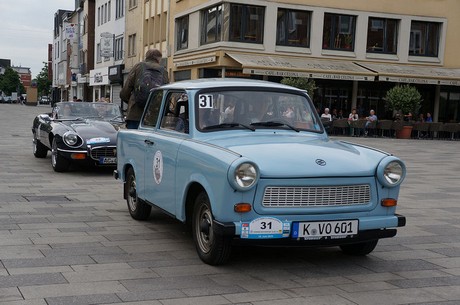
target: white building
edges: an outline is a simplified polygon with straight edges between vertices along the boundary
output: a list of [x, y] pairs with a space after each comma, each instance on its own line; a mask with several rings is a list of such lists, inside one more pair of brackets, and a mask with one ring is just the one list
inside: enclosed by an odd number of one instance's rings
[[99, 100], [108, 96], [112, 102], [120, 103], [119, 93], [122, 86], [122, 75], [124, 60], [124, 43], [125, 21], [125, 0], [96, 0], [95, 5], [95, 28], [94, 69], [90, 70], [90, 77], [89, 84], [93, 89], [93, 101]]

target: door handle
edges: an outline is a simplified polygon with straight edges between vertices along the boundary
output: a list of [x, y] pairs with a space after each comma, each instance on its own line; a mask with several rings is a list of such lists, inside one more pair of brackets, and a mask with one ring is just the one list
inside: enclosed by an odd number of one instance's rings
[[150, 146], [154, 145], [154, 142], [150, 140], [144, 140], [144, 143]]

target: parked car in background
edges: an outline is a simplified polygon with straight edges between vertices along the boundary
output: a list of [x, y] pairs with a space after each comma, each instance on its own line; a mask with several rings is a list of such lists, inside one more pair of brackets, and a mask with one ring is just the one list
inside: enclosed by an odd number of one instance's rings
[[233, 242], [248, 243], [252, 245], [339, 246], [343, 252], [353, 255], [366, 255], [375, 249], [379, 239], [396, 236], [397, 228], [405, 225], [405, 217], [395, 213], [400, 186], [406, 174], [405, 164], [398, 158], [382, 151], [346, 142], [330, 140], [306, 91], [275, 83], [243, 79], [205, 79], [172, 83], [151, 91], [138, 130], [119, 130], [117, 144], [117, 168], [113, 175], [123, 182], [123, 189], [129, 212], [134, 219], [143, 220], [149, 218], [152, 206], [157, 207], [181, 221], [191, 224], [193, 237], [199, 257], [208, 264], [217, 265], [228, 261]]
[[71, 164], [79, 164], [101, 166], [116, 166], [117, 159], [116, 146], [116, 139], [118, 130], [123, 126], [124, 122], [119, 106], [109, 103], [59, 102], [52, 108], [52, 112], [38, 115], [34, 119], [32, 127], [33, 139], [33, 152], [35, 157], [40, 158], [45, 158], [48, 151], [51, 151], [51, 164], [54, 170], [58, 172], [62, 172], [68, 170]]
[[11, 96], [3, 96], [1, 97], [0, 98], [0, 102], [3, 103], [7, 103], [11, 104], [15, 102], [14, 101]]
[[38, 104], [46, 104], [46, 105], [50, 104], [51, 100], [50, 97], [46, 96], [41, 96], [38, 101]]

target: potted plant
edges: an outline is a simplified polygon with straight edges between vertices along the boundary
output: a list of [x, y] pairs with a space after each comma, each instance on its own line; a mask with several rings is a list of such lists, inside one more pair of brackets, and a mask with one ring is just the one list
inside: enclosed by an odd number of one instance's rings
[[311, 99], [313, 99], [314, 93], [314, 91], [317, 87], [314, 80], [312, 79], [305, 78], [299, 77], [300, 78], [292, 77], [286, 77], [281, 80], [281, 83], [287, 85], [301, 89], [306, 90], [308, 93]]
[[[421, 95], [415, 87], [408, 85], [398, 85], [387, 91], [385, 99], [387, 102], [390, 110], [396, 111], [405, 115], [411, 114], [412, 116], [416, 116], [420, 108], [422, 100]], [[410, 138], [411, 133], [413, 127], [411, 121], [403, 126], [402, 130], [398, 131], [396, 136], [399, 138]]]
[[352, 49], [353, 40], [353, 36], [350, 34], [346, 35], [345, 34], [344, 41], [344, 45], [345, 49]]

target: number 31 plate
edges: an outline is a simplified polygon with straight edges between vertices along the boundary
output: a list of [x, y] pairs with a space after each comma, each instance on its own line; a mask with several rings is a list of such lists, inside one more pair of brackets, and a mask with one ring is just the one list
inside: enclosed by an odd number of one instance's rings
[[280, 238], [289, 237], [290, 231], [290, 222], [283, 222], [277, 218], [267, 217], [261, 217], [254, 220], [250, 222], [246, 222], [242, 223], [241, 230], [241, 238], [255, 239]]
[[292, 238], [318, 239], [325, 237], [338, 238], [345, 238], [348, 236], [357, 234], [358, 232], [359, 220], [342, 220], [340, 221], [311, 222], [297, 222], [293, 223]]

